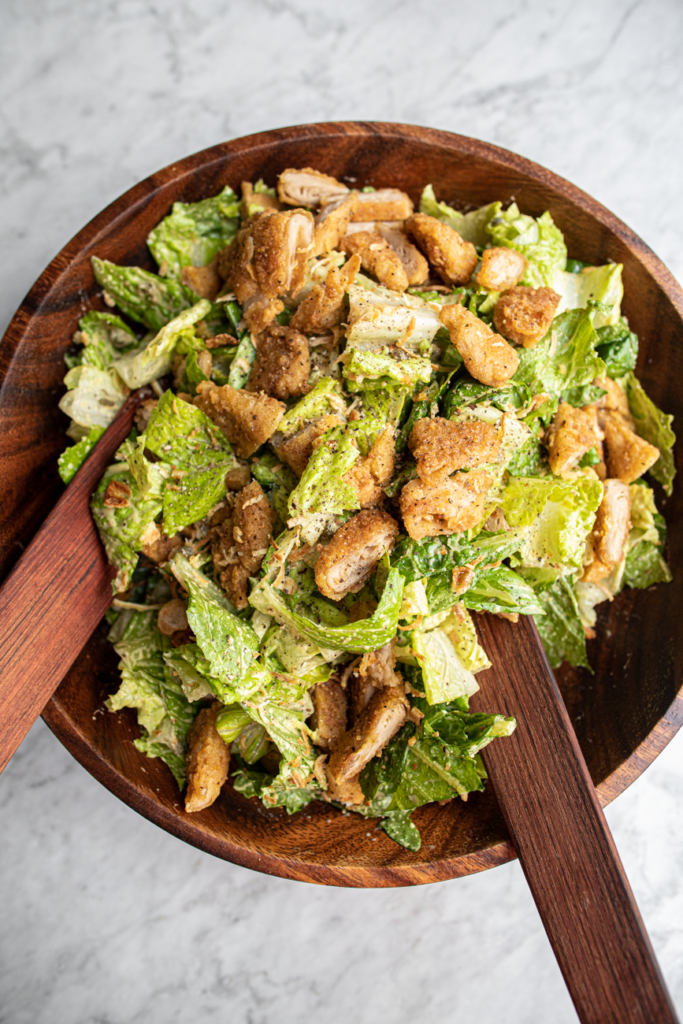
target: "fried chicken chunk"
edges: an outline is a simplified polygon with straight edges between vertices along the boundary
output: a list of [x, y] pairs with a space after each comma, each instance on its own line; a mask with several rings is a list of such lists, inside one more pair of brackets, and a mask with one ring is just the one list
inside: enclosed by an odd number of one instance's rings
[[247, 606], [248, 580], [258, 572], [271, 540], [272, 529], [275, 521], [275, 514], [257, 481], [253, 480], [238, 493], [232, 511], [227, 507], [218, 510], [212, 519], [212, 555], [215, 567], [219, 570], [220, 582], [235, 607], [242, 609]]
[[501, 292], [514, 287], [523, 276], [526, 270], [527, 262], [523, 255], [512, 249], [504, 247], [495, 247], [489, 249], [485, 249], [482, 255], [482, 265], [475, 278], [477, 284], [489, 290]]
[[500, 334], [526, 348], [534, 347], [538, 341], [544, 337], [550, 327], [561, 297], [550, 288], [544, 287], [535, 289], [524, 285], [507, 289], [497, 301], [494, 311], [494, 325]]
[[478, 524], [482, 520], [486, 496], [493, 482], [491, 477], [482, 467], [466, 473], [462, 472], [431, 486], [418, 479], [411, 480], [403, 487], [400, 497], [400, 507], [406, 529], [412, 539], [419, 540], [427, 536], [435, 536], [464, 531]]
[[284, 460], [297, 475], [301, 476], [312, 454], [315, 442], [322, 434], [336, 426], [340, 426], [345, 422], [342, 418], [334, 414], [329, 414], [308, 425], [281, 444], [277, 449], [277, 456]]
[[346, 196], [340, 197], [325, 203], [315, 221], [314, 247], [313, 254], [320, 255], [338, 249], [341, 240], [346, 234], [358, 201], [358, 193], [352, 192]]
[[366, 708], [352, 727], [345, 734], [330, 757], [328, 769], [329, 776], [338, 784], [357, 776], [365, 765], [374, 757], [381, 752], [389, 741], [398, 731], [406, 721], [409, 705], [401, 687], [383, 687], [373, 694]]
[[466, 368], [471, 375], [480, 382], [489, 386], [500, 387], [516, 372], [519, 364], [519, 357], [511, 346], [485, 323], [460, 304], [448, 304], [441, 309], [440, 320], [448, 330], [452, 343], [462, 357]]
[[590, 407], [596, 409], [600, 426], [604, 426], [605, 417], [609, 411], [620, 415], [627, 426], [633, 429], [634, 423], [630, 410], [626, 394], [618, 383], [605, 374], [594, 379], [593, 384], [603, 389], [607, 393]]
[[222, 281], [217, 268], [217, 261], [215, 257], [208, 265], [197, 267], [183, 267], [181, 271], [181, 283], [203, 298], [213, 301], [221, 289]]
[[200, 811], [213, 804], [227, 778], [229, 762], [229, 752], [225, 743], [217, 731], [215, 722], [222, 705], [216, 700], [211, 706], [201, 710], [190, 729], [188, 735], [188, 746], [186, 758], [187, 790], [185, 801], [185, 810], [190, 813]]
[[413, 212], [413, 203], [407, 194], [397, 189], [387, 188], [368, 193], [362, 192], [358, 194], [359, 202], [353, 217], [354, 221], [362, 222], [383, 221], [402, 221], [410, 217]]
[[609, 477], [618, 479], [627, 484], [632, 483], [640, 477], [657, 461], [660, 455], [659, 449], [638, 436], [627, 424], [623, 417], [618, 413], [609, 410], [605, 416], [604, 426], [607, 468]]
[[336, 678], [332, 678], [325, 682], [317, 684], [312, 692], [312, 697], [314, 709], [314, 716], [311, 726], [317, 733], [316, 745], [323, 750], [334, 750], [339, 741], [346, 731], [347, 717], [347, 704], [346, 693]]
[[354, 255], [340, 268], [332, 267], [328, 272], [324, 285], [315, 284], [296, 310], [290, 322], [291, 327], [306, 334], [319, 334], [330, 330], [342, 322], [344, 314], [344, 300], [346, 292], [353, 283], [361, 264], [360, 256]]
[[233, 446], [237, 455], [241, 458], [247, 458], [273, 434], [284, 414], [286, 406], [282, 402], [263, 394], [255, 394], [241, 390], [232, 389], [228, 384], [220, 387], [209, 381], [202, 381], [197, 387], [197, 394], [194, 402], [223, 432]]
[[630, 529], [631, 493], [628, 485], [617, 479], [607, 479], [604, 483], [603, 497], [597, 513], [591, 537], [593, 552], [593, 559], [583, 574], [583, 581], [594, 582], [606, 578], [623, 557], [624, 545]]
[[169, 537], [161, 531], [157, 523], [150, 523], [141, 538], [142, 542], [141, 553], [158, 564], [163, 564], [171, 558], [177, 549], [181, 547], [183, 542], [177, 535]]
[[591, 408], [576, 408], [562, 400], [553, 419], [548, 436], [549, 460], [552, 472], [557, 475], [563, 477], [577, 469], [579, 460], [592, 448], [599, 449], [602, 436], [598, 427], [595, 410]]
[[278, 180], [277, 190], [280, 201], [289, 205], [314, 208], [337, 197], [342, 196], [349, 192], [348, 187], [333, 177], [322, 173], [311, 168], [296, 169], [288, 168], [281, 173]]
[[337, 602], [350, 593], [358, 593], [368, 579], [385, 551], [391, 551], [399, 531], [397, 522], [387, 513], [374, 509], [361, 511], [342, 526], [334, 535], [322, 552], [315, 566], [316, 584], [323, 595]]
[[421, 481], [428, 485], [437, 484], [456, 470], [473, 468], [484, 463], [496, 461], [499, 457], [503, 433], [490, 424], [477, 420], [455, 422], [439, 417], [417, 420], [411, 432], [408, 443], [417, 463], [417, 471]]
[[425, 283], [429, 276], [429, 265], [423, 255], [408, 239], [404, 232], [388, 223], [378, 222], [374, 227], [375, 232], [382, 236], [401, 260], [410, 287]]
[[394, 432], [392, 426], [387, 426], [374, 443], [367, 457], [358, 459], [344, 477], [344, 481], [355, 488], [362, 508], [368, 508], [380, 504], [385, 497], [383, 488], [387, 487], [393, 475], [395, 462]]
[[363, 268], [376, 277], [380, 284], [394, 291], [404, 292], [409, 284], [407, 275], [400, 257], [380, 234], [376, 232], [358, 232], [346, 236], [340, 243], [343, 251], [350, 255], [359, 255]]
[[405, 227], [408, 235], [425, 255], [434, 269], [446, 284], [464, 284], [469, 281], [478, 261], [478, 256], [474, 245], [463, 240], [455, 230], [437, 219], [428, 215], [418, 213], [407, 219]]
[[247, 386], [249, 392], [261, 391], [282, 401], [306, 394], [309, 389], [310, 360], [308, 340], [304, 335], [291, 328], [273, 322], [258, 338], [257, 354]]

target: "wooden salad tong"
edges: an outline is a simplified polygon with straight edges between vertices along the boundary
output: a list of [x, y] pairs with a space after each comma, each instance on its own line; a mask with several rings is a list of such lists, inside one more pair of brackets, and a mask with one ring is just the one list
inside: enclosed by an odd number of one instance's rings
[[[486, 709], [514, 716], [519, 724], [511, 738], [487, 747], [484, 756], [510, 835], [582, 1024], [673, 1024], [677, 1019], [567, 712], [532, 619], [521, 615], [518, 625], [488, 614], [478, 618], [483, 645], [493, 662], [484, 685]], [[66, 490], [0, 590], [0, 772], [6, 764], [110, 606], [112, 575], [89, 510], [89, 499], [116, 450], [131, 430], [138, 395], [131, 396]]]

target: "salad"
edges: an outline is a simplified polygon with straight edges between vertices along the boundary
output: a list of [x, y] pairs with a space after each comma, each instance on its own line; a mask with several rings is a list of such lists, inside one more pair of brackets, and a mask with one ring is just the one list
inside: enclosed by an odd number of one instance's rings
[[375, 819], [396, 842], [417, 851], [421, 839], [410, 813], [423, 804], [466, 796], [484, 787], [483, 746], [515, 729], [513, 718], [468, 710], [490, 663], [478, 639], [475, 614], [533, 615], [551, 663], [588, 666], [586, 639], [595, 637], [596, 607], [626, 586], [644, 588], [672, 578], [662, 554], [666, 528], [645, 473], [670, 495], [674, 476], [672, 419], [653, 404], [634, 373], [639, 343], [622, 314], [622, 265], [589, 266], [569, 255], [549, 211], [537, 219], [499, 201], [461, 213], [424, 188], [417, 212], [409, 196], [396, 188], [355, 188], [315, 169], [283, 170], [274, 189], [259, 180], [188, 205], [179, 201], [146, 240], [159, 272], [91, 259], [107, 310], [83, 315], [69, 351], [61, 409], [71, 418], [71, 445], [59, 459], [62, 479], [70, 481], [132, 390], [149, 386], [129, 435], [92, 498], [92, 512], [115, 573], [109, 637], [120, 659], [121, 684], [107, 707], [137, 709], [140, 751], [169, 765], [191, 814], [212, 805], [229, 777], [238, 792], [293, 814], [316, 799]]

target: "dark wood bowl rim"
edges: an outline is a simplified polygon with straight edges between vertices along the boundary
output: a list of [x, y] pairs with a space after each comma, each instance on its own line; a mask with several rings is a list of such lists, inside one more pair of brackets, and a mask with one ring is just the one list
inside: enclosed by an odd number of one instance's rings
[[[171, 181], [178, 181], [245, 148], [255, 151], [281, 141], [301, 140], [326, 134], [330, 137], [356, 135], [405, 140], [407, 135], [438, 147], [492, 160], [563, 193], [569, 201], [588, 211], [593, 218], [620, 238], [655, 279], [683, 320], [683, 291], [663, 263], [636, 234], [606, 208], [566, 180], [535, 163], [502, 148], [461, 135], [409, 125], [374, 122], [331, 122], [288, 127], [254, 134], [206, 149], [168, 166], [133, 187], [109, 205], [69, 241], [36, 281], [9, 325], [5, 340], [5, 368], [9, 367], [32, 312], [40, 306], [79, 252], [96, 244], [99, 236], [111, 231], [117, 220], [137, 205], [146, 203], [152, 193]], [[352, 887], [378, 887], [412, 885], [462, 876], [502, 864], [515, 858], [515, 850], [509, 841], [499, 842], [485, 850], [414, 867], [401, 866], [372, 869], [338, 866], [327, 868], [254, 852], [204, 830], [199, 823], [173, 813], [119, 772], [90, 745], [87, 738], [64, 713], [58, 701], [53, 697], [42, 713], [43, 719], [68, 750], [93, 776], [121, 800], [166, 831], [208, 853], [252, 869], [285, 878]], [[597, 787], [601, 804], [606, 805], [627, 788], [661, 752], [683, 724], [683, 689], [637, 750]]]

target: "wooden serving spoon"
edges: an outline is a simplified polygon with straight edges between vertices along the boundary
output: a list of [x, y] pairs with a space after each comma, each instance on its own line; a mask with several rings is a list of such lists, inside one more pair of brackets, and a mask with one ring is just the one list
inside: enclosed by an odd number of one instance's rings
[[[494, 666], [486, 674], [486, 706], [517, 718], [518, 726], [511, 738], [486, 748], [485, 760], [514, 845], [582, 1024], [674, 1024], [677, 1019], [568, 715], [532, 619], [523, 616], [516, 626], [496, 616], [480, 617], [482, 640]], [[46, 520], [0, 590], [0, 772], [5, 766], [110, 606], [112, 575], [89, 510], [89, 499], [118, 446], [129, 433], [140, 394], [134, 394], [127, 401]]]

